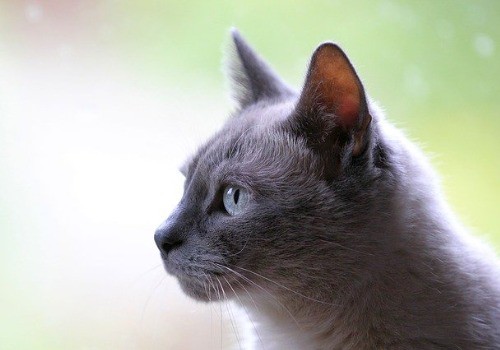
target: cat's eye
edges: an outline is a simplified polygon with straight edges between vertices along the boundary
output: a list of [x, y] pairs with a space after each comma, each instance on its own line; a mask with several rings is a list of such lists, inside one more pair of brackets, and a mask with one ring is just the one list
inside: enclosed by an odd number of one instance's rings
[[224, 189], [223, 198], [223, 202], [225, 210], [231, 215], [236, 215], [240, 213], [244, 210], [248, 203], [249, 197], [247, 190], [241, 187], [235, 186], [228, 186]]

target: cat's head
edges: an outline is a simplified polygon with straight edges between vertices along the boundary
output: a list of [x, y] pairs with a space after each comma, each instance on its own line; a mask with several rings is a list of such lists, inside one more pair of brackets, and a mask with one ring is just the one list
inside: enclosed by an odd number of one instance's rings
[[367, 189], [377, 176], [376, 168], [373, 164], [374, 126], [363, 87], [353, 67], [342, 50], [333, 43], [323, 43], [313, 53], [303, 89], [299, 94], [290, 89], [250, 47], [237, 32], [233, 31], [235, 53], [231, 69], [232, 84], [239, 108], [222, 129], [198, 150], [183, 168], [185, 179], [184, 195], [174, 212], [156, 231], [155, 239], [167, 271], [177, 277], [183, 290], [190, 296], [203, 300], [223, 298], [222, 290], [229, 294], [257, 293], [280, 288], [296, 290], [319, 274], [326, 273], [341, 280], [347, 278], [360, 259], [365, 240], [357, 234], [360, 213], [370, 211]]

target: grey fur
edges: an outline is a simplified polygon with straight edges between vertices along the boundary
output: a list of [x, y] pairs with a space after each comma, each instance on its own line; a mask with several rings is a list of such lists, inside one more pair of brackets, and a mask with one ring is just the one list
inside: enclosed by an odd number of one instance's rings
[[[298, 98], [266, 68], [240, 36], [236, 34], [235, 39], [241, 62], [235, 66], [246, 67], [234, 76], [245, 78], [237, 83], [246, 87], [240, 97], [241, 109], [217, 134], [204, 144], [186, 167], [185, 193], [177, 209], [158, 230], [155, 236], [167, 271], [178, 277], [181, 287], [189, 296], [205, 301], [221, 299], [223, 287], [226, 297], [233, 299], [247, 309], [256, 326], [255, 348], [276, 349], [500, 349], [500, 272], [494, 255], [464, 231], [443, 200], [435, 175], [421, 152], [385, 120], [379, 108], [369, 99], [365, 101], [372, 120], [366, 133], [365, 151], [358, 157], [352, 157], [353, 135], [345, 131], [341, 142], [332, 142], [328, 155], [337, 155], [342, 161], [335, 164], [336, 173], [327, 177], [330, 158], [312, 145], [318, 144], [318, 136], [298, 126], [301, 118], [310, 118], [308, 127], [324, 127], [319, 116], [298, 115]], [[246, 211], [231, 217], [222, 210], [221, 192], [226, 184], [239, 185], [249, 190], [252, 196]], [[330, 127], [336, 132], [338, 128], [334, 122]]]
[[244, 108], [256, 102], [264, 100], [281, 100], [296, 94], [272, 69], [246, 42], [237, 30], [234, 27], [231, 31], [232, 44], [229, 45], [229, 57], [226, 64], [228, 68], [230, 87], [231, 93], [239, 108]]

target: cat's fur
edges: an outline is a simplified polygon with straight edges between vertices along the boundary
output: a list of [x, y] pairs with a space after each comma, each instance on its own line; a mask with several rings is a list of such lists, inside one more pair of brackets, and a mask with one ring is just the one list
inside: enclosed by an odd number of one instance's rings
[[[298, 94], [284, 84], [234, 30], [233, 86], [240, 108], [221, 130], [204, 145], [185, 167], [185, 193], [176, 210], [158, 230], [155, 236], [167, 271], [176, 276], [187, 294], [199, 300], [233, 299], [247, 309], [255, 327], [255, 348], [274, 349], [500, 349], [500, 274], [494, 255], [463, 231], [444, 201], [433, 171], [420, 151], [384, 119], [382, 112], [366, 96], [362, 85], [344, 53], [334, 44], [324, 43], [314, 53], [303, 90]], [[247, 208], [238, 215], [230, 216], [223, 210], [221, 194], [226, 185], [239, 185], [252, 193]]]

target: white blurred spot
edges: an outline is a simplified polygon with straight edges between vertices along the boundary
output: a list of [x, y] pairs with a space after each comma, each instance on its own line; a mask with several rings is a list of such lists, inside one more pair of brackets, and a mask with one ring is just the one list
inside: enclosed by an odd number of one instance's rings
[[27, 20], [32, 23], [36, 23], [40, 22], [43, 16], [43, 9], [41, 5], [36, 3], [31, 3], [25, 6], [25, 15]]
[[406, 68], [404, 74], [404, 84], [406, 89], [412, 96], [422, 98], [426, 98], [429, 93], [429, 86], [422, 72], [419, 67], [415, 65], [411, 65]]
[[479, 34], [475, 37], [474, 42], [474, 47], [479, 56], [485, 57], [489, 57], [493, 55], [495, 50], [495, 44], [492, 38], [485, 34]]
[[379, 10], [380, 14], [386, 17], [397, 16], [399, 12], [398, 9], [397, 4], [396, 4], [388, 0], [380, 2], [379, 6]]
[[388, 20], [398, 24], [402, 27], [406, 29], [415, 29], [419, 26], [420, 19], [418, 15], [412, 8], [407, 6], [401, 2], [396, 2], [388, 0], [380, 2], [378, 9], [380, 16]]

